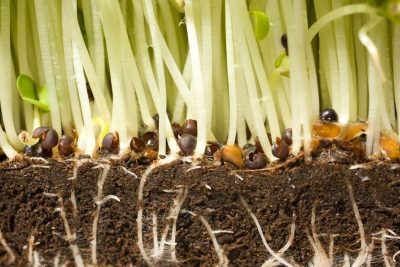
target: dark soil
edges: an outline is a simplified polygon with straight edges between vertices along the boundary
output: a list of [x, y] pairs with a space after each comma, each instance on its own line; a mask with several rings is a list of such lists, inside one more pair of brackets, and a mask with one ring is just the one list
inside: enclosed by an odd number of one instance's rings
[[[387, 229], [400, 234], [400, 167], [396, 164], [379, 161], [364, 164], [368, 168], [351, 169], [346, 152], [327, 149], [319, 152], [311, 162], [307, 163], [300, 159], [285, 167], [271, 171], [236, 171], [230, 166], [206, 166], [194, 168], [190, 164], [179, 161], [154, 169], [149, 176], [144, 186], [143, 199], [143, 241], [148, 257], [152, 256], [153, 240], [152, 217], [157, 216], [158, 239], [160, 240], [166, 224], [173, 221], [168, 216], [178, 194], [177, 190], [188, 190], [177, 220], [176, 231], [176, 257], [182, 266], [215, 266], [219, 261], [207, 230], [199, 217], [203, 216], [214, 231], [221, 230], [227, 231], [215, 235], [231, 266], [261, 266], [271, 255], [266, 251], [254, 222], [240, 200], [242, 195], [258, 219], [268, 243], [275, 252], [287, 243], [294, 214], [296, 227], [294, 242], [283, 256], [289, 261], [305, 267], [314, 254], [306, 233], [311, 231], [311, 214], [314, 205], [316, 213], [316, 229], [324, 248], [328, 251], [330, 236], [334, 234], [334, 252], [335, 264], [342, 266], [345, 252], [353, 260], [358, 254], [360, 246], [359, 230], [349, 196], [348, 184], [351, 184], [362, 220], [368, 245], [373, 239], [375, 244], [371, 266], [383, 266], [380, 231]], [[73, 264], [73, 259], [60, 213], [54, 211], [60, 206], [57, 195], [61, 196], [71, 230], [76, 236], [76, 243], [86, 264], [91, 264], [91, 247], [93, 218], [96, 209], [97, 181], [103, 170], [97, 162], [88, 162], [79, 167], [76, 179], [69, 181], [77, 162], [49, 160], [48, 165], [36, 160], [26, 160], [2, 163], [0, 171], [0, 229], [5, 240], [16, 256], [15, 262], [10, 266], [26, 266], [29, 262], [29, 237], [34, 236], [32, 250], [38, 253], [41, 265], [52, 265], [57, 257], [60, 263]], [[121, 201], [110, 200], [101, 206], [97, 235], [97, 256], [99, 265], [126, 266], [146, 266], [137, 244], [138, 190], [141, 176], [147, 167], [143, 166], [128, 167], [138, 178], [124, 171], [123, 164], [114, 162], [103, 185], [103, 195], [116, 195]], [[400, 240], [386, 239], [385, 243], [390, 257], [400, 249]], [[159, 266], [171, 265], [171, 244], [167, 243]], [[8, 264], [9, 256], [0, 244], [0, 267]], [[73, 210], [72, 192], [76, 197], [77, 213]], [[171, 240], [171, 228], [168, 229], [167, 241]]]

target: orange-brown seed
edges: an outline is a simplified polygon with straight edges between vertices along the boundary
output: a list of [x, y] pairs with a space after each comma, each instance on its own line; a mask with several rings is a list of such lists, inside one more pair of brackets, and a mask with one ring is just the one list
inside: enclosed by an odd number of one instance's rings
[[323, 123], [317, 122], [319, 123], [314, 124], [312, 128], [312, 133], [313, 137], [315, 137], [325, 139], [334, 139], [338, 137], [340, 135], [341, 129], [337, 124], [331, 123]]
[[367, 125], [364, 123], [355, 123], [347, 127], [342, 135], [341, 139], [346, 142], [350, 141], [366, 133], [367, 129]]
[[156, 160], [158, 156], [158, 152], [152, 149], [146, 148], [143, 153], [143, 156], [150, 161]]
[[400, 159], [400, 144], [393, 138], [387, 135], [382, 135], [380, 139], [380, 147], [383, 153], [385, 153], [387, 157], [391, 159], [392, 160]]
[[244, 168], [245, 166], [245, 159], [243, 151], [241, 148], [235, 145], [226, 145], [221, 148], [222, 160], [225, 161], [229, 162], [240, 168]]

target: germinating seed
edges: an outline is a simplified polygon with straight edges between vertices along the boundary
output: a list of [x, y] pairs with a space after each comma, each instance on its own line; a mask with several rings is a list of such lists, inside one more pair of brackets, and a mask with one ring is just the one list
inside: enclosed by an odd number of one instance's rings
[[289, 148], [288, 144], [284, 141], [278, 138], [277, 138], [276, 142], [272, 144], [272, 153], [273, 155], [281, 160], [285, 160], [288, 158], [289, 154]]
[[191, 154], [194, 150], [196, 147], [197, 142], [197, 138], [194, 136], [190, 134], [184, 134], [178, 137], [178, 144], [182, 152], [186, 154]]
[[117, 134], [112, 133], [108, 133], [103, 139], [102, 143], [102, 147], [111, 153], [117, 153], [117, 152], [119, 149], [119, 139]]
[[69, 156], [69, 155], [73, 154], [75, 145], [74, 144], [74, 140], [71, 136], [67, 135], [63, 135], [60, 140], [58, 147], [60, 154], [64, 156]]

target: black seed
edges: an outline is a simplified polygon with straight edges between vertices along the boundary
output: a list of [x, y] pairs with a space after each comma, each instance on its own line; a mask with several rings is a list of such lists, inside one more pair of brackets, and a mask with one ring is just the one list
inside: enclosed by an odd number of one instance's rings
[[206, 149], [205, 151], [205, 155], [209, 157], [213, 157], [214, 153], [218, 151], [221, 147], [221, 146], [218, 142], [210, 141], [208, 142], [207, 143]]
[[288, 145], [292, 145], [292, 128], [288, 128], [283, 131], [282, 136], [283, 141], [285, 141]]
[[196, 120], [188, 119], [188, 121], [187, 119], [182, 127], [181, 132], [183, 134], [189, 134], [193, 136], [197, 137], [197, 122]]
[[74, 151], [74, 140], [71, 136], [65, 135], [63, 135], [60, 140], [58, 147], [60, 154], [64, 156], [68, 156], [72, 154]]
[[110, 133], [109, 133], [103, 138], [102, 143], [102, 147], [111, 153], [115, 154], [119, 152], [119, 139], [118, 134]]
[[286, 160], [289, 155], [289, 147], [286, 142], [277, 137], [277, 139], [275, 143], [273, 143], [272, 148], [272, 153], [273, 155], [281, 160]]
[[42, 141], [41, 145], [43, 149], [50, 150], [55, 146], [58, 144], [58, 135], [56, 131], [54, 129], [50, 128], [46, 133], [42, 135]]
[[145, 148], [146, 147], [144, 142], [140, 139], [136, 137], [134, 137], [131, 139], [130, 146], [131, 150], [132, 150], [137, 153], [138, 153], [142, 152]]
[[42, 138], [42, 135], [48, 131], [49, 131], [49, 128], [47, 127], [39, 127], [37, 128], [33, 131], [32, 136], [34, 138]]
[[281, 43], [285, 50], [287, 56], [289, 54], [288, 51], [288, 42], [287, 35], [285, 32], [281, 37]]
[[267, 159], [264, 153], [253, 153], [255, 152], [251, 153], [247, 156], [246, 157], [246, 167], [250, 169], [260, 169], [265, 167], [267, 163]]
[[178, 137], [178, 144], [180, 148], [183, 153], [188, 154], [192, 153], [196, 147], [197, 142], [197, 138], [195, 136], [188, 134], [184, 134]]
[[320, 120], [323, 122], [337, 122], [338, 120], [338, 115], [334, 109], [330, 108], [326, 108], [320, 112]]
[[156, 132], [149, 131], [149, 132], [144, 133], [141, 137], [141, 139], [144, 143], [147, 148], [151, 148], [157, 150], [158, 148], [158, 136]]

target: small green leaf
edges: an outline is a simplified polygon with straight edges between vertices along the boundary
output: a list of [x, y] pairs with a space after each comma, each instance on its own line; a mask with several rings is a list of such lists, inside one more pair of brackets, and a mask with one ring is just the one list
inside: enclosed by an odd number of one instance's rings
[[282, 54], [278, 56], [279, 57], [275, 60], [274, 64], [275, 68], [279, 68], [281, 66], [282, 62], [286, 56], [286, 53], [282, 53]]
[[249, 11], [250, 15], [252, 15], [253, 19], [253, 23], [254, 31], [256, 38], [259, 41], [263, 39], [268, 35], [270, 28], [270, 20], [269, 16], [265, 13], [260, 11]]
[[43, 112], [48, 112], [50, 111], [49, 107], [48, 100], [47, 88], [44, 86], [40, 88], [37, 88], [36, 84], [29, 76], [22, 74], [18, 76], [17, 81], [17, 88], [23, 100], [36, 106]]

